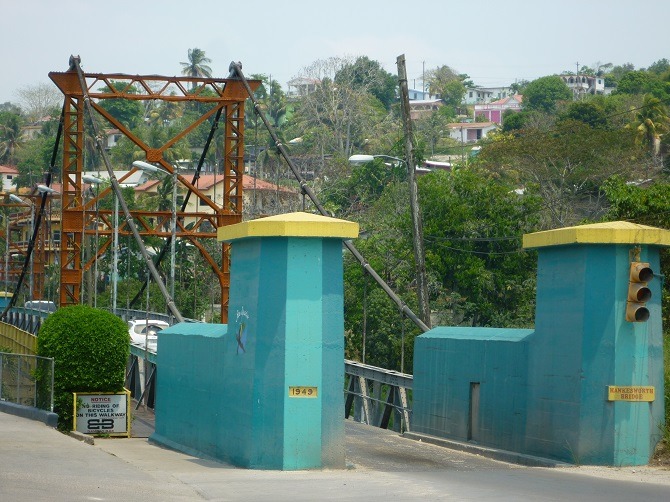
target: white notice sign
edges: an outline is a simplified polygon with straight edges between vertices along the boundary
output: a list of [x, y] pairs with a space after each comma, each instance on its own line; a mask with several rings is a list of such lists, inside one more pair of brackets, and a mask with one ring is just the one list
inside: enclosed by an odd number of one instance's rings
[[129, 390], [121, 393], [104, 393], [100, 394], [74, 393], [74, 400], [76, 412], [74, 423], [75, 430], [84, 434], [126, 436], [130, 434], [128, 409], [129, 405]]

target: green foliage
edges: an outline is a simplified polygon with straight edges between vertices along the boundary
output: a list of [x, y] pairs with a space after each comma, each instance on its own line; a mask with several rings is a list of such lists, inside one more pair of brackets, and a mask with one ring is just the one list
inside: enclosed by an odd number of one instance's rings
[[558, 102], [572, 99], [572, 92], [565, 82], [558, 76], [546, 76], [537, 79], [531, 82], [525, 87], [523, 97], [523, 109], [528, 111], [535, 110], [549, 113], [554, 111]]
[[194, 48], [192, 49], [188, 49], [188, 62], [181, 62], [182, 68], [182, 75], [193, 77], [212, 77], [212, 71], [208, 64], [211, 63], [211, 59], [205, 56], [205, 51], [198, 48]]
[[34, 139], [24, 143], [18, 151], [16, 155], [16, 163], [19, 173], [14, 181], [18, 187], [29, 187], [35, 184], [43, 181], [45, 172], [47, 172], [53, 152], [55, 137], [39, 136]]
[[520, 130], [524, 128], [527, 116], [527, 114], [523, 112], [517, 112], [509, 110], [506, 110], [503, 114], [502, 132], [508, 132]]
[[662, 99], [666, 93], [660, 80], [657, 75], [642, 70], [627, 72], [619, 81], [616, 88], [616, 93], [631, 94], [642, 94], [651, 93]]
[[379, 62], [372, 60], [364, 56], [356, 58], [355, 62], [344, 65], [336, 74], [334, 80], [335, 84], [345, 84], [369, 93], [381, 102], [384, 107], [388, 110], [397, 99], [397, 78], [385, 71]]
[[572, 120], [582, 122], [592, 127], [605, 127], [607, 124], [607, 117], [604, 109], [595, 102], [578, 101], [570, 104], [560, 117], [563, 120]]
[[645, 146], [650, 149], [651, 153], [655, 153], [656, 140], [663, 134], [670, 130], [670, 120], [667, 109], [663, 102], [654, 96], [648, 94], [644, 96], [643, 105], [636, 111], [634, 121], [628, 126], [635, 131], [635, 136], [637, 143]]
[[584, 122], [565, 119], [561, 121], [551, 130], [529, 127], [516, 134], [500, 134], [485, 143], [476, 159], [477, 163], [501, 178], [519, 187], [532, 185], [537, 187], [544, 201], [543, 215], [544, 219], [543, 227], [552, 228], [576, 224], [585, 218], [597, 219], [604, 209], [600, 187], [607, 178], [618, 173], [629, 179], [636, 179], [642, 175], [640, 162], [645, 152], [634, 144], [634, 139], [628, 130], [620, 129], [611, 130], [591, 127]]
[[[100, 107], [106, 110], [111, 116], [128, 129], [132, 129], [142, 123], [143, 115], [143, 108], [139, 101], [117, 98], [104, 99], [100, 101]], [[127, 82], [118, 82], [110, 81], [110, 87], [104, 87], [99, 91], [108, 92], [113, 89], [118, 92], [122, 92], [130, 94], [136, 94], [139, 92], [137, 88], [129, 86]]]
[[41, 328], [38, 337], [38, 355], [55, 359], [54, 391], [54, 410], [59, 416], [59, 429], [64, 430], [72, 430], [73, 420], [73, 392], [117, 392], [123, 390], [125, 375], [125, 369], [129, 355], [129, 335], [125, 323], [119, 318], [107, 312], [86, 306], [73, 306], [60, 309], [47, 318]]
[[2, 111], [0, 114], [0, 162], [14, 164], [16, 154], [22, 143], [21, 133], [21, 128], [23, 124], [23, 120], [19, 114], [8, 111]]
[[522, 194], [516, 193], [512, 187], [490, 178], [482, 171], [468, 169], [451, 173], [440, 171], [419, 178], [420, 196], [423, 218], [427, 268], [440, 282], [443, 293], [451, 297], [448, 315], [455, 324], [486, 326], [527, 326], [533, 322], [535, 256], [520, 249], [521, 235], [538, 229], [541, 199], [529, 188]]
[[380, 196], [387, 185], [407, 178], [407, 173], [403, 163], [392, 160], [388, 160], [381, 158], [377, 158], [371, 162], [352, 167], [349, 175], [341, 176], [326, 185], [320, 195], [322, 203], [339, 217], [354, 217], [368, 208], [370, 204]]

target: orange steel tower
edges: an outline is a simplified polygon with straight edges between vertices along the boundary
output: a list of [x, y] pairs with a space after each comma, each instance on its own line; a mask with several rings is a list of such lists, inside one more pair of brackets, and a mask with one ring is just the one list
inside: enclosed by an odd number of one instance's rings
[[[60, 180], [62, 188], [62, 197], [60, 268], [60, 306], [80, 303], [82, 276], [112, 244], [113, 224], [112, 211], [99, 209], [96, 214], [97, 203], [111, 191], [109, 187], [90, 198], [83, 196], [84, 184], [83, 180], [85, 129], [86, 123], [85, 104], [90, 104], [99, 116], [143, 151], [146, 156], [144, 160], [158, 165], [167, 172], [174, 174], [175, 168], [165, 158], [166, 150], [220, 112], [224, 129], [222, 149], [224, 189], [223, 204], [217, 204], [199, 190], [194, 178], [188, 175], [177, 174], [179, 184], [189, 190], [197, 202], [195, 212], [177, 212], [176, 239], [186, 239], [196, 247], [215, 273], [221, 288], [221, 322], [227, 322], [229, 275], [228, 246], [219, 243], [215, 245], [221, 257], [212, 255], [204, 244], [205, 239], [216, 241], [216, 229], [221, 226], [237, 223], [242, 219], [244, 159], [244, 106], [247, 93], [240, 80], [214, 78], [147, 76], [120, 74], [79, 73], [72, 67], [66, 72], [52, 72], [48, 75], [64, 94], [63, 143], [63, 159]], [[129, 126], [114, 118], [100, 103], [110, 99], [142, 101], [156, 100], [168, 102], [195, 102], [199, 115], [184, 129], [157, 148], [153, 148], [131, 131]], [[141, 236], [171, 237], [170, 227], [171, 211], [134, 211], [130, 212]], [[81, 253], [85, 235], [95, 235], [96, 231], [102, 242], [94, 256], [87, 258]], [[127, 221], [119, 221], [118, 235], [130, 235]], [[122, 183], [137, 170], [124, 165], [130, 172], [117, 180]], [[259, 87], [260, 81], [249, 81], [253, 91]]]

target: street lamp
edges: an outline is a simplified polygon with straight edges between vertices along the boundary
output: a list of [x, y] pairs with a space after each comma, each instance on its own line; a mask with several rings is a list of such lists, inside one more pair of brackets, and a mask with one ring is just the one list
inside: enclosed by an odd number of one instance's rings
[[98, 259], [99, 223], [98, 219], [99, 217], [98, 194], [98, 185], [105, 181], [92, 175], [83, 175], [82, 180], [90, 184], [96, 185], [96, 195], [95, 210], [96, 214], [95, 221], [95, 241], [96, 245], [95, 248], [94, 273], [94, 289], [93, 293], [94, 301], [94, 308], [97, 308], [97, 292], [98, 270]]
[[173, 167], [173, 173], [170, 173], [164, 169], [153, 165], [143, 161], [134, 161], [132, 165], [137, 168], [146, 172], [159, 173], [163, 175], [172, 177], [172, 190], [171, 239], [170, 246], [171, 244], [170, 283], [170, 296], [172, 301], [174, 301], [175, 291], [175, 269], [176, 265], [175, 261], [176, 249], [176, 235], [177, 217], [176, 213], [177, 181], [177, 170]]
[[36, 187], [39, 193], [42, 194], [54, 195], [59, 194], [59, 192], [45, 185], [39, 184]]
[[[35, 216], [35, 205], [31, 201], [23, 199], [14, 194], [10, 194], [9, 197], [10, 199], [18, 204], [25, 206], [29, 206], [31, 211], [30, 224], [31, 234], [34, 234]], [[30, 251], [30, 271], [29, 294], [30, 300], [33, 300], [34, 286], [34, 253], [30, 250], [28, 245], [28, 251]]]

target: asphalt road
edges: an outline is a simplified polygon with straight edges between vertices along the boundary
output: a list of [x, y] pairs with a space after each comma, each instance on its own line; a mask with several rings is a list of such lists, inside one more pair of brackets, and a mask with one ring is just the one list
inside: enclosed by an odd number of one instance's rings
[[224, 501], [309, 501], [332, 500], [348, 501], [429, 500], [479, 501], [582, 501], [670, 501], [670, 471], [647, 468], [543, 468], [523, 467], [404, 438], [394, 433], [347, 421], [346, 425], [347, 469], [319, 471], [264, 471], [239, 469], [229, 465], [188, 455], [157, 446], [142, 438], [118, 439], [95, 439], [95, 445], [86, 444], [37, 422], [0, 412], [0, 501], [184, 501], [201, 500]]

